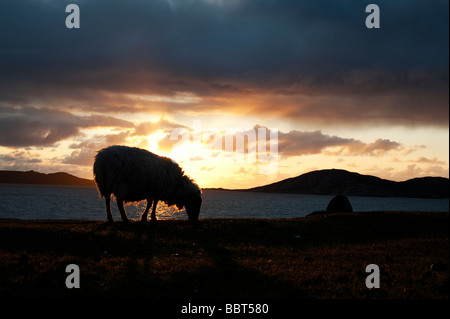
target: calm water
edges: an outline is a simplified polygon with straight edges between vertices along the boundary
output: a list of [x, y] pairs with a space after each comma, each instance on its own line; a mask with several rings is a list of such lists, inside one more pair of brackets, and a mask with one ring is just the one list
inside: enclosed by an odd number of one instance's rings
[[[104, 200], [100, 198], [96, 188], [88, 187], [0, 184], [0, 218], [37, 219], [70, 219], [93, 220], [106, 220], [105, 204]], [[333, 196], [317, 195], [271, 194], [209, 190], [204, 190], [203, 195], [203, 204], [199, 218], [280, 218], [301, 217], [317, 210], [325, 210], [329, 202]], [[380, 198], [368, 197], [349, 197], [349, 199], [355, 211], [395, 210], [410, 211], [449, 211], [449, 199]], [[184, 210], [178, 212], [173, 208], [168, 208], [159, 202], [157, 213], [158, 219], [188, 219]], [[138, 204], [128, 204], [125, 208], [130, 219], [138, 220], [145, 208], [146, 202], [142, 202]], [[114, 200], [112, 206], [113, 218], [120, 221], [120, 215]]]

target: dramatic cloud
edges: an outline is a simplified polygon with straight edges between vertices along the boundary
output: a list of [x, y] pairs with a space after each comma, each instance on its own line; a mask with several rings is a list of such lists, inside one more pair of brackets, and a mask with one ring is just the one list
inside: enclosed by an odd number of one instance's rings
[[95, 115], [91, 116], [77, 116], [65, 111], [55, 110], [44, 108], [36, 108], [30, 107], [20, 108], [0, 107], [0, 145], [17, 147], [24, 146], [49, 146], [67, 138], [78, 134], [80, 128], [109, 126], [134, 127], [134, 123], [108, 116]]
[[[39, 155], [33, 154], [27, 151], [14, 151], [7, 154], [0, 154], [0, 167], [20, 167], [24, 165], [35, 165], [41, 163], [42, 161], [39, 157]], [[20, 165], [16, 164], [20, 163]]]
[[364, 156], [368, 155], [373, 156], [381, 156], [385, 154], [390, 151], [397, 151], [402, 150], [401, 144], [397, 142], [392, 141], [385, 139], [377, 139], [371, 143], [364, 143], [360, 141], [351, 139], [350, 143], [343, 143], [337, 151], [328, 151], [324, 154], [337, 155], [360, 155]]
[[344, 155], [353, 156], [361, 155], [382, 156], [387, 152], [393, 150], [400, 150], [400, 143], [384, 139], [378, 139], [371, 143], [365, 143], [359, 140], [352, 138], [343, 138], [336, 136], [326, 135], [319, 131], [308, 132], [293, 131], [286, 133], [279, 132], [278, 150], [280, 155], [289, 156], [308, 155], [322, 153], [326, 155], [340, 156]]
[[[153, 122], [143, 122], [131, 129], [126, 131], [114, 134], [96, 135], [90, 138], [86, 138], [80, 137], [81, 142], [70, 144], [69, 149], [75, 149], [71, 154], [65, 157], [62, 161], [63, 164], [68, 164], [88, 166], [92, 165], [96, 153], [103, 148], [112, 145], [118, 145], [129, 144], [129, 139], [133, 140], [139, 147], [148, 148], [148, 135], [153, 134], [158, 132], [163, 135], [162, 139], [168, 139], [172, 130], [176, 128], [182, 129], [187, 127], [179, 123], [164, 119], [160, 119], [159, 121]], [[160, 146], [160, 150], [164, 150], [164, 140]], [[176, 141], [172, 141], [172, 143], [176, 143]]]
[[[5, 0], [0, 3], [0, 29], [7, 30], [0, 44], [0, 99], [5, 103], [16, 105], [31, 105], [39, 103], [56, 108], [68, 108], [101, 113], [106, 112], [186, 112], [209, 113], [214, 112], [255, 113], [280, 116], [299, 121], [343, 125], [391, 124], [412, 126], [417, 125], [448, 126], [448, 37], [448, 0], [437, 0], [431, 5], [426, 1], [378, 1], [382, 16], [382, 27], [376, 30], [369, 30], [364, 26], [366, 1], [282, 1], [270, 0], [252, 1], [156, 0], [146, 1], [134, 0], [125, 2], [116, 0], [75, 1], [81, 8], [81, 29], [69, 30], [65, 28], [65, 1], [24, 1]], [[141, 99], [137, 95], [145, 95], [151, 98]], [[55, 140], [51, 135], [45, 143]], [[180, 96], [192, 98], [181, 101]]]
[[[357, 139], [326, 135], [319, 131], [297, 131], [295, 130], [288, 132], [277, 131], [276, 135], [273, 135], [274, 131], [264, 126], [255, 125], [253, 129], [229, 131], [227, 130], [210, 130], [197, 132], [189, 129], [184, 128], [179, 131], [180, 133], [173, 136], [167, 135], [159, 141], [159, 146], [166, 150], [170, 151], [175, 144], [178, 146], [185, 144], [189, 144], [196, 140], [201, 142], [204, 145], [208, 145], [207, 149], [211, 150], [211, 152], [229, 152], [250, 153], [259, 152], [258, 143], [264, 143], [268, 153], [269, 151], [270, 142], [277, 146], [277, 150], [278, 154], [285, 157], [294, 156], [301, 156], [321, 153], [325, 155], [340, 156], [382, 156], [391, 151], [403, 151], [404, 149], [400, 143], [386, 139], [377, 139], [371, 143], [365, 143]], [[265, 136], [259, 136], [260, 129]], [[193, 136], [197, 134], [197, 138]]]
[[[351, 138], [344, 138], [337, 136], [332, 136], [324, 134], [320, 131], [298, 131], [294, 130], [289, 132], [278, 131], [276, 141], [278, 153], [284, 157], [309, 155], [322, 153], [326, 155], [334, 155], [332, 156], [345, 155], [351, 156], [358, 155], [382, 156], [389, 151], [397, 151], [402, 150], [401, 144], [397, 142], [384, 139], [377, 139], [371, 143], [365, 143], [357, 139]], [[256, 124], [253, 129], [240, 132], [235, 132], [233, 137], [230, 139], [234, 141], [234, 146], [233, 151], [236, 151], [236, 136], [241, 135], [244, 139], [244, 146], [246, 153], [248, 150], [257, 151], [257, 144], [260, 140], [258, 133], [259, 128], [265, 130], [265, 135], [266, 139], [260, 139], [263, 141], [268, 145], [270, 140], [271, 129]], [[253, 143], [249, 143], [249, 137], [253, 135], [255, 136]]]
[[144, 122], [139, 124], [135, 129], [133, 134], [136, 135], [145, 136], [154, 133], [158, 131], [162, 131], [167, 133], [170, 134], [170, 132], [174, 129], [188, 129], [188, 127], [179, 123], [163, 119], [162, 119], [157, 122]]
[[[229, 156], [230, 149], [223, 150], [224, 141], [231, 136], [233, 141], [243, 136], [244, 153], [255, 153], [256, 147], [250, 131], [237, 128], [278, 128], [279, 178], [292, 175], [301, 165], [305, 168], [333, 165], [348, 168], [354, 165], [363, 170], [382, 158], [386, 161], [373, 169], [378, 173], [384, 169], [394, 175], [402, 165], [411, 165], [394, 176], [399, 178], [408, 174], [448, 173], [448, 149], [435, 142], [441, 139], [448, 145], [447, 133], [449, 122], [449, 2], [445, 0], [426, 1], [422, 0], [377, 0], [381, 13], [381, 29], [367, 29], [365, 6], [373, 1], [293, 0], [57, 0], [1, 0], [0, 5], [0, 151], [0, 167], [67, 171], [91, 177], [91, 164], [97, 150], [112, 144], [127, 144], [168, 154], [176, 145], [182, 147], [190, 140], [169, 138], [176, 128], [192, 135], [194, 120], [202, 120], [205, 127], [219, 130], [216, 151], [208, 164], [200, 163], [198, 169], [210, 178], [222, 169], [215, 162], [218, 156]], [[81, 13], [81, 29], [67, 29], [65, 8], [68, 3], [78, 3]], [[206, 152], [211, 139], [206, 138], [190, 156], [185, 156], [183, 147], [175, 154], [182, 160], [196, 159], [202, 146]], [[227, 171], [249, 176], [260, 171], [257, 163], [252, 166], [240, 165]], [[218, 180], [239, 180], [222, 174], [214, 177]], [[234, 133], [221, 131], [230, 126], [234, 128]], [[320, 163], [308, 163], [320, 157]], [[297, 156], [303, 156], [299, 165]]]
[[96, 153], [96, 150], [84, 148], [80, 149], [82, 150], [77, 150], [72, 152], [70, 156], [68, 156], [64, 159], [62, 161], [63, 164], [67, 164], [82, 165], [87, 166], [87, 165], [91, 166], [93, 164], [93, 160]]

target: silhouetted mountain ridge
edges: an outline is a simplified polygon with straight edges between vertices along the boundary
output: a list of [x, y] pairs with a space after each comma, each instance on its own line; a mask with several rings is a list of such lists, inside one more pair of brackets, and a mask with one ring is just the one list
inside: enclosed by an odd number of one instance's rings
[[0, 170], [0, 183], [30, 184], [55, 185], [61, 185], [84, 186], [96, 186], [93, 180], [86, 179], [80, 178], [64, 172], [52, 173], [48, 174], [31, 171], [8, 171]]
[[[394, 197], [440, 198], [449, 198], [449, 179], [440, 177], [426, 177], [416, 178], [401, 182], [397, 182], [383, 179], [374, 176], [361, 174], [344, 170], [334, 169], [328, 169], [309, 172], [296, 177], [290, 178], [274, 183], [258, 187], [247, 189], [241, 189], [241, 191], [248, 191], [274, 193], [284, 193], [307, 194], [330, 195], [343, 194], [349, 196]], [[6, 171], [0, 170], [0, 183], [34, 184], [53, 185], [95, 186], [94, 181], [77, 177], [67, 173], [62, 172], [46, 174], [33, 171]]]
[[401, 182], [382, 179], [374, 176], [361, 174], [337, 169], [328, 169], [326, 170], [313, 171], [293, 178], [289, 178], [281, 181], [263, 186], [247, 189], [244, 191], [305, 194], [315, 194], [328, 195], [343, 194], [349, 196], [393, 197], [443, 198], [449, 198], [449, 179], [440, 177], [428, 177], [416, 178]]

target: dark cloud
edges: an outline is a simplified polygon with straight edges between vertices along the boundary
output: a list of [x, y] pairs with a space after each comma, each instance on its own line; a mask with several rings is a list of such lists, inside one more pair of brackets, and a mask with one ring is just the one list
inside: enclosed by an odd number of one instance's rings
[[293, 131], [286, 133], [279, 133], [278, 150], [280, 154], [288, 156], [316, 154], [320, 153], [324, 149], [328, 147], [344, 146], [356, 142], [352, 139], [348, 139], [335, 136], [324, 135], [322, 132], [318, 131], [308, 132]]
[[0, 154], [0, 169], [5, 170], [30, 170], [34, 169], [38, 166], [44, 163], [43, 162], [39, 155], [32, 153], [28, 151], [20, 151], [16, 150], [5, 154]]
[[345, 138], [327, 135], [319, 131], [307, 132], [291, 131], [287, 133], [279, 132], [278, 148], [279, 154], [286, 156], [306, 155], [322, 153], [335, 156], [346, 155], [354, 156], [359, 155], [382, 156], [387, 152], [401, 149], [401, 144], [397, 142], [386, 139], [377, 139], [371, 143], [366, 143], [353, 138]]
[[16, 147], [31, 146], [49, 146], [67, 138], [79, 134], [80, 128], [117, 126], [124, 127], [134, 127], [134, 123], [108, 116], [95, 115], [91, 116], [76, 116], [71, 113], [63, 111], [44, 108], [24, 107], [20, 108], [0, 107], [0, 145]]
[[[227, 132], [224, 130], [212, 130], [201, 132], [201, 136], [196, 137], [205, 145], [209, 146], [211, 150], [218, 151], [229, 152], [250, 153], [259, 152], [258, 143], [265, 143], [268, 152], [270, 143], [277, 145], [278, 154], [284, 157], [310, 155], [322, 153], [326, 155], [341, 156], [382, 156], [391, 151], [403, 151], [404, 147], [400, 143], [386, 139], [377, 139], [373, 142], [367, 143], [357, 139], [324, 134], [320, 131], [297, 131], [295, 130], [287, 132], [278, 131], [275, 139], [274, 130], [256, 124], [253, 129], [239, 130], [232, 132]], [[169, 135], [159, 141], [159, 147], [169, 152], [176, 143], [189, 143], [193, 141], [193, 130], [185, 130], [179, 132], [184, 134], [183, 139], [179, 136], [173, 141]], [[266, 137], [259, 136], [260, 130]], [[238, 138], [241, 141], [238, 148], [237, 143]]]
[[65, 157], [61, 162], [61, 163], [65, 164], [69, 164], [87, 166], [91, 166], [93, 163], [94, 158], [96, 154], [96, 150], [85, 148], [81, 148], [83, 149], [73, 151], [70, 155]]
[[325, 153], [332, 155], [357, 155], [368, 156], [366, 155], [375, 156], [381, 156], [385, 154], [390, 151], [398, 151], [402, 149], [402, 147], [400, 143], [386, 139], [377, 139], [371, 143], [364, 143], [358, 140], [351, 139], [348, 143], [343, 143], [340, 145], [338, 145], [338, 150], [334, 151], [326, 151]]
[[[282, 72], [294, 76], [354, 68], [379, 66], [389, 68], [409, 70], [413, 66], [440, 67], [448, 62], [448, 1], [442, 0], [435, 1], [432, 6], [426, 1], [378, 1], [382, 14], [382, 29], [369, 31], [365, 27], [365, 7], [370, 1], [353, 2], [324, 0], [316, 1], [284, 1], [270, 0], [225, 2], [196, 0], [154, 0], [148, 1], [134, 0], [126, 2], [116, 0], [74, 1], [80, 5], [82, 25], [79, 30], [66, 30], [64, 24], [65, 18], [64, 1], [57, 2], [24, 0], [19, 4], [13, 0], [4, 0], [2, 4], [2, 30], [11, 30], [5, 36], [0, 53], [12, 62], [26, 62], [26, 65], [2, 63], [15, 70], [46, 68], [56, 71], [60, 68], [68, 75], [79, 75], [90, 71], [127, 69], [161, 71], [177, 76], [188, 74], [188, 78], [221, 78], [240, 76], [251, 78], [252, 74], [259, 78], [258, 72], [274, 75]], [[90, 81], [101, 83], [105, 80], [98, 75]]]
[[58, 111], [54, 113], [48, 111], [31, 108], [24, 110], [10, 109], [2, 108], [0, 115], [0, 145], [7, 146], [36, 146], [51, 145], [61, 140], [77, 134], [79, 131], [77, 125], [70, 120], [74, 117], [69, 113]]
[[[255, 1], [158, 0], [145, 1], [139, 0], [57, 1], [5, 0], [0, 3], [0, 30], [9, 30], [1, 33], [0, 50], [0, 99], [5, 103], [24, 106], [39, 102], [54, 108], [69, 108], [100, 113], [111, 112], [182, 112], [188, 109], [197, 113], [229, 110], [228, 98], [238, 104], [240, 99], [252, 99], [255, 103], [248, 107], [235, 107], [233, 112], [278, 115], [299, 121], [326, 123], [364, 125], [377, 123], [448, 126], [448, 84], [449, 36], [448, 21], [449, 3], [445, 0], [428, 1], [420, 0], [376, 1], [381, 10], [381, 30], [368, 30], [365, 26], [365, 6], [372, 1], [334, 1], [330, 0], [292, 1], [263, 0]], [[181, 92], [187, 92], [202, 99], [186, 104], [169, 101], [140, 101], [129, 94], [176, 96]], [[54, 126], [50, 132], [34, 123], [35, 132], [28, 137], [38, 143], [53, 143], [59, 136], [75, 134], [75, 130], [62, 133]], [[81, 6], [81, 28], [73, 31], [65, 28], [65, 4], [74, 2]]]
[[182, 129], [188, 129], [188, 127], [180, 123], [164, 119], [160, 119], [159, 121], [155, 122], [143, 122], [136, 126], [135, 131], [134, 129], [133, 135], [140, 136], [145, 136], [154, 133], [158, 131], [162, 131], [168, 133], [172, 130], [177, 128]]
[[41, 163], [42, 161], [39, 157], [38, 155], [25, 151], [15, 151], [8, 154], [0, 154], [0, 163], [3, 165], [12, 164], [16, 162], [16, 161], [20, 161], [22, 163], [28, 164], [32, 164]]

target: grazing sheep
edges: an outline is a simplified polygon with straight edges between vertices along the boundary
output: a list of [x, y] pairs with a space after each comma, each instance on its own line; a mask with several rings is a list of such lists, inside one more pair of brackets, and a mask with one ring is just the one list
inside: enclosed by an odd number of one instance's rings
[[107, 221], [113, 222], [110, 205], [110, 197], [112, 193], [115, 197], [123, 222], [129, 222], [124, 207], [124, 202], [147, 200], [147, 206], [141, 217], [141, 222], [146, 222], [149, 209], [153, 204], [151, 216], [152, 222], [156, 221], [155, 211], [158, 201], [163, 201], [169, 206], [175, 205], [181, 210], [184, 206], [191, 222], [197, 222], [202, 201], [200, 188], [183, 172], [179, 165], [169, 158], [159, 156], [143, 149], [123, 146], [110, 146], [99, 151], [95, 157], [93, 168], [94, 178], [101, 196], [106, 199]]

